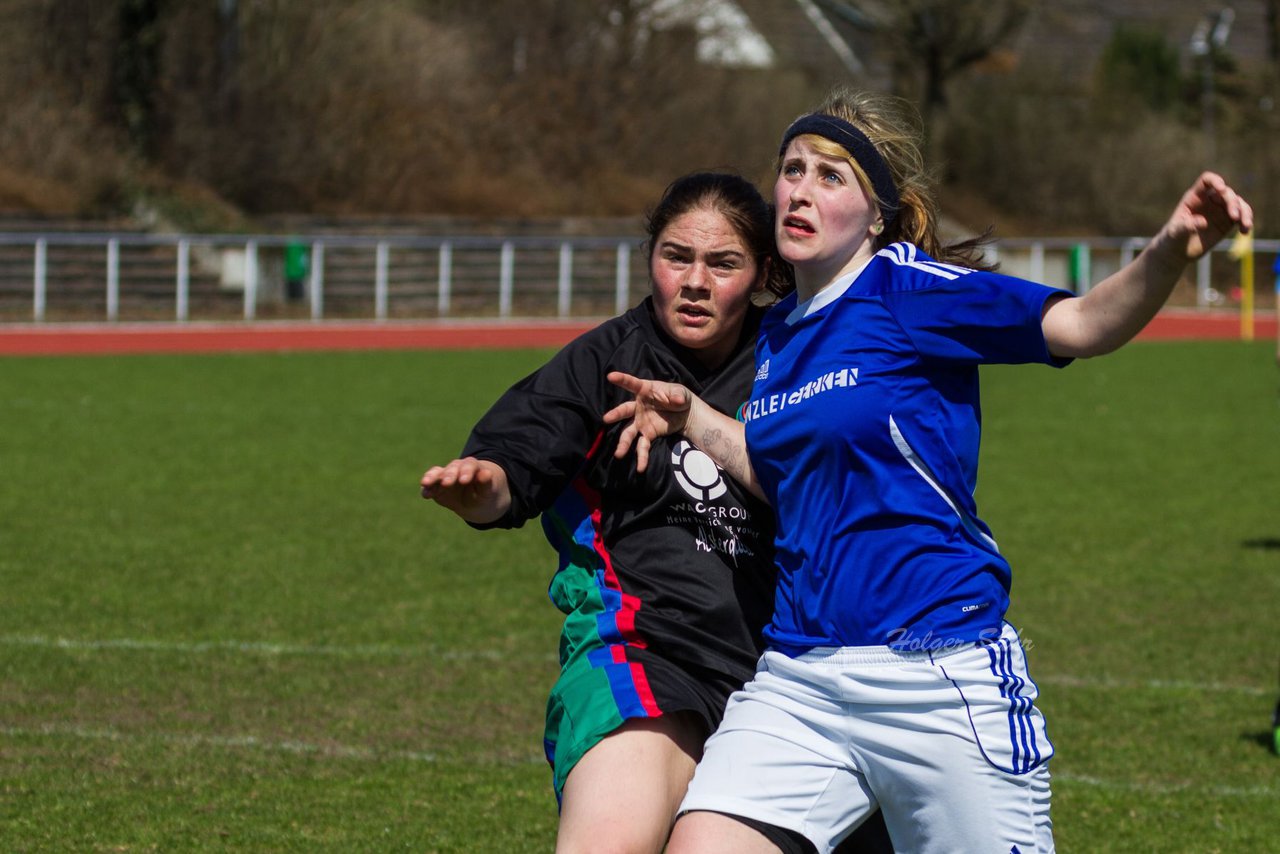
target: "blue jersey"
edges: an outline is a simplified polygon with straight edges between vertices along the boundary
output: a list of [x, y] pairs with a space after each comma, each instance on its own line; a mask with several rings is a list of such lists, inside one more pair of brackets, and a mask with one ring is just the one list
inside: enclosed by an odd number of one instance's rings
[[779, 572], [773, 620], [764, 634], [771, 646], [793, 655], [816, 646], [888, 645], [904, 649], [921, 649], [997, 636], [1007, 607], [1011, 572], [987, 525], [978, 517], [974, 498], [981, 426], [978, 367], [982, 363], [1067, 363], [1050, 357], [1041, 327], [1042, 310], [1050, 296], [1070, 293], [1014, 278], [938, 263], [910, 244], [896, 243], [882, 250], [858, 271], [840, 279], [801, 305], [794, 293], [772, 309], [762, 324], [752, 398], [742, 411], [751, 464], [778, 518], [777, 553]]

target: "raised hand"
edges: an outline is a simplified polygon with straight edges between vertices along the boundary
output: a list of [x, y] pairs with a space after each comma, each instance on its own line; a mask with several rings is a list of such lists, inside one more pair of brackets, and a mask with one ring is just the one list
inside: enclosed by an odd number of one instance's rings
[[424, 499], [432, 500], [452, 511], [465, 520], [478, 523], [492, 522], [504, 515], [510, 507], [511, 499], [506, 472], [494, 462], [468, 457], [454, 460], [443, 466], [435, 466], [427, 470], [421, 478], [421, 494]]
[[1164, 240], [1169, 242], [1171, 251], [1175, 251], [1183, 261], [1194, 261], [1210, 250], [1236, 227], [1243, 233], [1249, 232], [1253, 225], [1253, 213], [1250, 205], [1226, 183], [1222, 177], [1212, 172], [1204, 172], [1180, 200], [1169, 219], [1155, 239], [1157, 243]]
[[1052, 300], [1043, 312], [1042, 329], [1050, 352], [1057, 357], [1085, 358], [1112, 352], [1133, 338], [1165, 303], [1188, 263], [1202, 257], [1235, 228], [1247, 233], [1253, 226], [1252, 208], [1219, 175], [1205, 171], [1181, 197], [1169, 219], [1136, 259], [1097, 284], [1082, 297]]
[[765, 497], [748, 457], [743, 423], [709, 406], [683, 385], [651, 380], [643, 380], [624, 373], [613, 372], [607, 375], [609, 381], [633, 393], [636, 399], [619, 405], [604, 415], [605, 423], [616, 423], [631, 419], [620, 436], [615, 456], [622, 459], [634, 443], [636, 450], [638, 472], [646, 470], [652, 439], [680, 432], [732, 477], [761, 499]]
[[631, 420], [620, 435], [615, 455], [619, 460], [635, 445], [638, 472], [647, 468], [651, 441], [659, 437], [685, 432], [695, 406], [701, 405], [701, 401], [683, 385], [653, 380], [642, 379], [620, 372], [611, 372], [606, 376], [609, 381], [633, 394], [635, 399], [619, 405], [604, 415], [604, 421], [611, 424]]

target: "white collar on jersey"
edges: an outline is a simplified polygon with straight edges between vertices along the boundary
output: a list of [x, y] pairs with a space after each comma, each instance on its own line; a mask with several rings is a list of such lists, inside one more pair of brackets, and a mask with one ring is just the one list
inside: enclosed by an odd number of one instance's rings
[[792, 325], [801, 319], [816, 313], [842, 296], [857, 279], [876, 255], [872, 255], [868, 260], [854, 270], [832, 281], [807, 300], [798, 304], [786, 318], [786, 324]]

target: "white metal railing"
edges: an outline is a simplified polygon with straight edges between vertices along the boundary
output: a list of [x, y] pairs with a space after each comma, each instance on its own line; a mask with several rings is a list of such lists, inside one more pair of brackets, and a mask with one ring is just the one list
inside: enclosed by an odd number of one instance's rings
[[[181, 323], [191, 319], [192, 289], [198, 266], [205, 277], [220, 276], [220, 290], [242, 291], [238, 310], [245, 320], [255, 320], [260, 305], [281, 295], [264, 285], [270, 277], [278, 287], [281, 276], [264, 271], [264, 253], [275, 263], [288, 246], [304, 253], [309, 263], [303, 294], [313, 320], [326, 318], [326, 297], [335, 297], [340, 278], [332, 260], [337, 253], [353, 250], [372, 254], [367, 269], [345, 270], [345, 287], [367, 294], [374, 320], [388, 320], [396, 297], [392, 280], [396, 271], [417, 276], [410, 288], [419, 302], [433, 303], [436, 316], [451, 316], [460, 293], [459, 252], [484, 255], [488, 259], [476, 263], [481, 281], [471, 281], [472, 296], [496, 297], [498, 317], [509, 319], [534, 278], [545, 283], [537, 295], [547, 301], [546, 313], [569, 319], [577, 295], [589, 290], [598, 309], [606, 307], [611, 291], [613, 313], [623, 312], [644, 289], [633, 289], [633, 279], [644, 280], [643, 257], [631, 251], [642, 243], [638, 237], [433, 237], [330, 235], [170, 235], [90, 233], [0, 233], [0, 248], [31, 247], [31, 318], [38, 322], [47, 320], [52, 274], [51, 250], [70, 247], [103, 248], [106, 260], [102, 269], [106, 320], [115, 321], [120, 318], [122, 291], [128, 283], [122, 279], [122, 249], [172, 249], [173, 317]], [[1009, 274], [1083, 292], [1139, 253], [1147, 238], [1011, 238], [992, 243], [986, 251]], [[1195, 266], [1196, 305], [1210, 306], [1221, 299], [1212, 282], [1217, 258], [1219, 279], [1226, 275], [1219, 264], [1230, 245], [1223, 244]], [[1280, 240], [1255, 240], [1257, 278], [1270, 282], [1266, 275], [1280, 249]], [[10, 254], [7, 267], [0, 269], [0, 295], [20, 292], [20, 270]], [[595, 253], [595, 272], [584, 271], [576, 261], [585, 253]], [[399, 270], [395, 253], [417, 252], [413, 263], [401, 262]], [[226, 287], [228, 260], [237, 261], [231, 287]], [[601, 268], [601, 260], [612, 254], [612, 274]]]
[[[279, 256], [289, 246], [310, 247], [305, 295], [312, 319], [322, 320], [333, 277], [326, 260], [337, 250], [364, 250], [372, 252], [371, 270], [358, 276], [371, 286], [372, 316], [380, 321], [390, 317], [392, 298], [393, 249], [434, 253], [434, 313], [449, 317], [459, 294], [457, 252], [495, 254], [497, 267], [496, 293], [499, 317], [510, 318], [519, 295], [517, 255], [548, 254], [557, 259], [553, 306], [557, 317], [570, 317], [576, 292], [584, 288], [582, 269], [575, 269], [575, 258], [584, 252], [613, 253], [611, 282], [594, 282], [596, 292], [611, 294], [615, 314], [631, 305], [633, 279], [644, 274], [632, 268], [632, 248], [642, 241], [637, 237], [381, 237], [346, 235], [167, 235], [88, 233], [0, 233], [0, 247], [32, 247], [31, 316], [36, 322], [47, 319], [52, 275], [50, 251], [59, 247], [106, 248], [103, 276], [107, 321], [119, 320], [122, 289], [122, 248], [173, 250], [173, 317], [180, 322], [189, 321], [197, 253], [203, 253], [204, 275], [225, 278], [228, 257], [237, 259], [231, 290], [242, 291], [240, 313], [246, 321], [256, 319], [258, 308], [268, 297], [264, 282], [263, 253]], [[11, 259], [7, 283], [0, 269], [0, 293], [14, 291]], [[431, 296], [425, 277], [418, 288], [420, 295]], [[209, 269], [221, 261], [223, 270]], [[417, 272], [423, 272], [420, 258]]]

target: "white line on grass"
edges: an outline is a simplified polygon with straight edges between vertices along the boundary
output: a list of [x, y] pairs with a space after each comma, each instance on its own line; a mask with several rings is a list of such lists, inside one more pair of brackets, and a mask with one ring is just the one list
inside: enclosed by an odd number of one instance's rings
[[[425, 657], [446, 660], [537, 660], [556, 661], [553, 653], [505, 652], [489, 649], [460, 650], [426, 646], [372, 644], [360, 645], [309, 645], [227, 640], [223, 641], [189, 642], [126, 638], [104, 639], [74, 639], [36, 635], [0, 635], [0, 646], [19, 646], [74, 650], [128, 650], [194, 654], [225, 652], [281, 656], [286, 655], [353, 658], [370, 657]], [[1095, 677], [1085, 678], [1068, 675], [1036, 676], [1038, 683], [1083, 688], [1129, 690], [1137, 689], [1195, 691], [1210, 693], [1240, 693], [1255, 696], [1271, 695], [1274, 689], [1253, 686], [1183, 680], [1122, 680]]]
[[197, 654], [216, 652], [244, 653], [277, 656], [289, 655], [354, 658], [369, 657], [426, 657], [447, 660], [500, 660], [540, 658], [555, 660], [555, 654], [533, 655], [481, 649], [471, 650], [441, 649], [437, 647], [371, 644], [365, 645], [309, 645], [238, 641], [179, 642], [159, 640], [124, 638], [87, 640], [35, 635], [0, 635], [0, 645], [73, 650], [125, 650]]
[[1062, 782], [1072, 785], [1080, 785], [1098, 788], [1161, 795], [1184, 793], [1200, 795], [1208, 795], [1219, 798], [1247, 798], [1258, 797], [1273, 798], [1280, 794], [1280, 788], [1266, 785], [1242, 786], [1204, 785], [1189, 783], [1160, 783], [1110, 780], [1090, 776], [1064, 773], [1053, 773], [1052, 778], [1055, 783]]
[[1138, 689], [1175, 690], [1214, 693], [1241, 693], [1258, 696], [1272, 694], [1273, 690], [1259, 687], [1210, 682], [1196, 682], [1184, 680], [1120, 680], [1108, 678], [1083, 678], [1066, 675], [1053, 675], [1049, 676], [1035, 676], [1038, 683], [1085, 688], [1132, 690]]
[[35, 728], [7, 727], [0, 728], [0, 733], [10, 737], [42, 737], [55, 736], [84, 740], [138, 743], [156, 742], [184, 746], [209, 747], [320, 756], [326, 758], [372, 761], [405, 761], [431, 763], [438, 761], [436, 755], [428, 752], [408, 751], [379, 751], [368, 748], [336, 744], [314, 744], [291, 740], [277, 741], [251, 736], [223, 736], [199, 734], [153, 733], [142, 735], [126, 733], [111, 729], [90, 727], [76, 724], [45, 724]]
[[[277, 741], [251, 736], [226, 736], [168, 733], [132, 734], [111, 729], [72, 724], [45, 724], [34, 728], [0, 726], [0, 734], [9, 737], [55, 737], [132, 744], [160, 743], [188, 747], [207, 747], [233, 750], [288, 753], [330, 759], [376, 762], [404, 761], [426, 763], [439, 762], [438, 756], [430, 752], [408, 751], [380, 751], [369, 748], [337, 744], [315, 744], [291, 740]], [[1146, 795], [1163, 795], [1184, 793], [1223, 799], [1248, 798], [1274, 798], [1280, 795], [1280, 788], [1264, 785], [1244, 786], [1203, 785], [1192, 783], [1159, 783], [1104, 779], [1088, 775], [1054, 773], [1053, 780], [1067, 784], [1131, 792]], [[527, 764], [541, 764], [545, 759], [530, 755]]]

